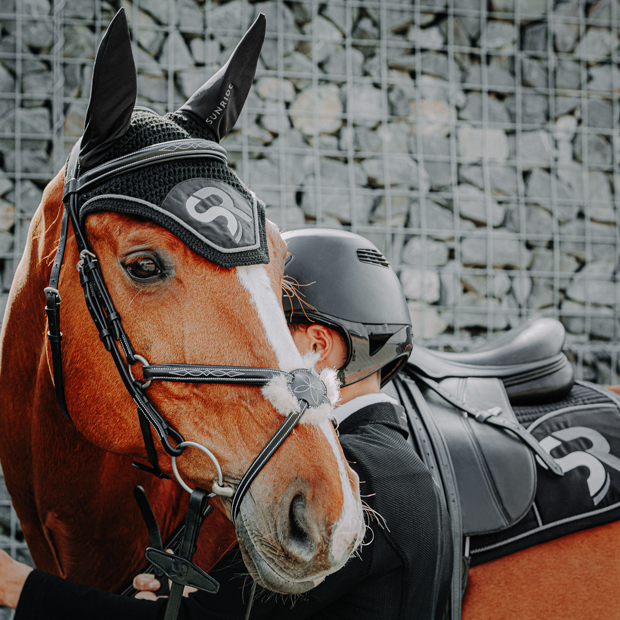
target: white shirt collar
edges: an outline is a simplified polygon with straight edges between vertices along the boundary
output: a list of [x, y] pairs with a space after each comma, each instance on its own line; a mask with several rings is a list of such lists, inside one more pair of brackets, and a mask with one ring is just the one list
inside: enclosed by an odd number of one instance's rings
[[373, 393], [359, 396], [335, 408], [334, 415], [340, 425], [344, 420], [357, 411], [367, 406], [381, 402], [388, 402], [396, 405], [400, 404], [396, 400], [384, 393]]

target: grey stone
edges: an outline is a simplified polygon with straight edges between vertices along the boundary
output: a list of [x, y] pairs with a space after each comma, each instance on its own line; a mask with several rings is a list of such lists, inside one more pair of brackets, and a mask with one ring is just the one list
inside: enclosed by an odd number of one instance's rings
[[[497, 299], [483, 297], [473, 292], [467, 292], [462, 295], [459, 301], [458, 307], [451, 311], [455, 318], [448, 321], [456, 327], [457, 324], [461, 328], [478, 328], [496, 330], [503, 330], [507, 328], [508, 324], [506, 316], [500, 303]], [[444, 313], [444, 320], [446, 316]]]
[[586, 32], [585, 36], [581, 40], [575, 49], [574, 53], [577, 58], [582, 58], [591, 62], [600, 61], [604, 59], [611, 54], [612, 46], [612, 38], [610, 28], [589, 27]]
[[356, 39], [374, 41], [379, 38], [379, 29], [370, 18], [362, 18], [356, 23], [352, 33], [352, 38]]
[[549, 167], [553, 159], [554, 153], [554, 145], [550, 134], [542, 130], [537, 131], [523, 132], [517, 139], [518, 145], [517, 152], [521, 161], [521, 165], [524, 170], [530, 170], [537, 167]]
[[[452, 173], [450, 159], [450, 139], [439, 136], [430, 135], [423, 137], [424, 166], [429, 176], [431, 187], [437, 189], [448, 187], [452, 184]], [[411, 145], [415, 145], [415, 140], [413, 140]], [[411, 149], [415, 152], [414, 148]]]
[[[340, 48], [333, 51], [324, 63], [323, 68], [326, 74], [333, 76], [336, 75], [346, 77], [349, 72], [353, 76], [360, 76], [363, 74], [364, 54], [358, 49], [352, 47], [348, 50]], [[347, 68], [350, 61], [350, 69]]]
[[604, 307], [591, 307], [588, 309], [584, 305], [568, 300], [564, 300], [561, 309], [561, 318], [562, 322], [568, 331], [575, 334], [583, 334], [586, 330], [586, 316], [589, 317], [589, 333], [592, 337], [607, 340], [613, 340], [616, 333], [620, 333], [620, 323], [616, 317], [612, 309]]
[[168, 24], [170, 21], [170, 6], [167, 0], [140, 0], [139, 7], [157, 20], [161, 24]]
[[284, 102], [270, 100], [266, 100], [264, 107], [264, 111], [261, 122], [264, 128], [273, 133], [278, 133], [287, 131], [290, 127], [290, 122], [287, 113], [286, 107]]
[[12, 251], [13, 245], [13, 235], [6, 232], [0, 231], [0, 256], [7, 254]]
[[403, 248], [401, 259], [401, 263], [407, 265], [412, 265], [418, 267], [435, 267], [445, 265], [448, 260], [448, 248], [442, 242], [427, 238], [423, 239], [419, 237], [415, 236], [410, 238]]
[[183, 38], [178, 31], [174, 30], [166, 39], [161, 50], [160, 59], [161, 66], [167, 69], [185, 69], [194, 66], [194, 59]]
[[533, 284], [532, 280], [525, 272], [521, 272], [512, 277], [512, 291], [514, 298], [520, 306], [525, 306], [532, 290]]
[[464, 120], [479, 121], [483, 120], [485, 101], [487, 108], [487, 120], [491, 123], [510, 123], [511, 119], [503, 103], [491, 95], [484, 98], [481, 92], [470, 92], [467, 98], [467, 102], [464, 108], [460, 110], [459, 117]]
[[469, 15], [455, 15], [454, 18], [459, 27], [470, 39], [477, 40], [480, 35], [480, 24], [481, 26], [480, 13], [482, 8], [480, 0], [460, 0], [458, 7], [459, 9], [468, 11]]
[[575, 156], [578, 161], [583, 161], [587, 159], [588, 164], [593, 165], [611, 166], [612, 162], [612, 148], [608, 141], [602, 136], [588, 133], [585, 142], [587, 145], [587, 158], [583, 148], [584, 144], [583, 134], [579, 133], [575, 139]]
[[554, 35], [554, 41], [555, 49], [559, 52], [572, 52], [579, 37], [579, 21], [578, 19], [581, 13], [579, 0], [570, 0], [569, 2], [559, 3], [554, 10], [554, 19], [551, 24], [551, 30]]
[[[509, 72], [494, 64], [488, 64], [486, 72], [487, 84], [490, 90], [495, 88], [502, 89], [514, 86], [514, 76]], [[474, 85], [483, 85], [482, 65], [478, 64], [468, 66], [463, 82]]]
[[14, 185], [13, 180], [9, 178], [3, 170], [0, 170], [0, 196], [3, 196], [13, 189]]
[[270, 220], [278, 225], [280, 231], [294, 230], [305, 226], [305, 217], [302, 209], [296, 206], [288, 206], [284, 208], [278, 207], [267, 207], [266, 212], [266, 217]]
[[466, 219], [469, 219], [479, 224], [488, 224], [494, 227], [500, 226], [504, 219], [505, 214], [505, 210], [504, 206], [499, 204], [489, 196], [485, 196], [484, 192], [476, 187], [466, 184], [459, 184], [454, 201], [455, 203], [458, 195], [458, 206], [460, 216]]
[[190, 50], [196, 62], [201, 65], [205, 64], [209, 66], [213, 66], [217, 63], [221, 50], [221, 46], [218, 40], [210, 39], [206, 41], [201, 38], [192, 38], [189, 45]]
[[[65, 25], [64, 30], [65, 44], [63, 48], [63, 53], [64, 57], [75, 58], [94, 59], [97, 43], [94, 33], [88, 27], [79, 25]], [[159, 35], [160, 41], [164, 35]]]
[[408, 120], [412, 123], [414, 131], [422, 135], [429, 135], [433, 134], [446, 136], [450, 132], [451, 111], [451, 107], [443, 101], [430, 101], [422, 100], [419, 106], [414, 100], [411, 105], [411, 114]]
[[[383, 124], [374, 132], [368, 132], [376, 134], [381, 148], [377, 149], [382, 152], [385, 148], [385, 153], [407, 153], [409, 149], [411, 125], [405, 122], [388, 122], [387, 124]], [[367, 128], [358, 128], [362, 130]]]
[[547, 49], [547, 25], [544, 23], [535, 23], [525, 27], [522, 42], [522, 49], [528, 51], [545, 52]]
[[411, 207], [411, 198], [407, 195], [401, 195], [392, 191], [388, 202], [388, 196], [382, 196], [378, 205], [376, 205], [370, 218], [370, 222], [395, 227], [404, 227], [407, 223]]
[[9, 232], [13, 227], [15, 220], [15, 208], [11, 203], [4, 200], [0, 199], [0, 231]]
[[439, 27], [421, 28], [418, 25], [414, 24], [409, 29], [407, 33], [407, 40], [413, 43], [423, 49], [440, 49], [446, 44], [445, 36]]
[[20, 215], [33, 216], [42, 200], [42, 191], [29, 180], [22, 180], [19, 195], [17, 193], [17, 188], [7, 194], [6, 200], [13, 204], [16, 210]]
[[335, 50], [340, 48], [343, 41], [343, 36], [341, 31], [330, 21], [324, 18], [319, 15], [305, 25], [302, 29], [306, 35], [312, 35], [312, 41], [308, 43], [308, 50], [311, 54], [313, 61], [320, 64], [327, 60]]
[[556, 261], [554, 251], [549, 249], [537, 247], [533, 251], [533, 260], [529, 271], [536, 272], [546, 272], [544, 275], [552, 276], [556, 271], [563, 273], [573, 273], [577, 271], [580, 265], [578, 261], [572, 256], [562, 253], [559, 254], [559, 269], [556, 269]]
[[45, 150], [38, 149], [36, 150], [22, 149], [19, 153], [19, 165], [17, 159], [18, 152], [14, 151], [4, 153], [4, 166], [6, 170], [10, 172], [37, 173], [46, 173], [51, 174], [51, 164], [49, 156]]
[[22, 81], [22, 91], [24, 95], [22, 100], [24, 107], [42, 107], [52, 94], [54, 83], [53, 72], [41, 72], [39, 73], [29, 73], [23, 76]]
[[[526, 18], [530, 19], [540, 17], [547, 13], [547, 4], [546, 0], [518, 0], [518, 9], [522, 20]], [[491, 0], [491, 6], [493, 11], [500, 12], [515, 12], [517, 8], [515, 5], [515, 0]]]
[[487, 267], [487, 247], [489, 238], [493, 241], [490, 266], [494, 268], [525, 268], [531, 263], [531, 251], [526, 248], [524, 243], [520, 240], [519, 236], [504, 229], [499, 229], [488, 231], [484, 237], [476, 237], [468, 236], [461, 241], [461, 255], [463, 264], [472, 267]]
[[168, 98], [168, 87], [167, 80], [164, 76], [162, 71], [149, 69], [139, 70], [137, 75], [138, 91], [141, 97], [151, 102], [166, 102]]
[[[448, 81], [428, 75], [422, 75], [417, 81], [417, 85], [419, 90], [420, 98], [431, 101], [441, 101], [461, 108], [466, 102], [466, 96], [461, 89], [457, 87], [453, 82], [452, 86]], [[415, 91], [408, 97], [413, 100], [417, 98]]]
[[579, 89], [581, 86], [581, 68], [578, 62], [561, 58], [558, 62], [558, 66], [556, 72], [556, 88], [561, 89]]
[[580, 99], [576, 97], [562, 97], [558, 96], [556, 99], [556, 107], [555, 111], [557, 117], [563, 115], [573, 112], [580, 104]]
[[[489, 165], [489, 178], [492, 194], [514, 196], [517, 194], [517, 174], [514, 167], [508, 166]], [[471, 184], [481, 189], [485, 187], [483, 170], [482, 166], [465, 166], [463, 165], [459, 167], [459, 181]]]
[[[208, 79], [208, 76], [204, 66], [200, 68], [196, 67], [177, 72], [177, 77], [181, 93], [186, 98], [191, 97], [197, 90], [203, 86]], [[160, 78], [163, 79], [163, 75], [161, 75]]]
[[545, 88], [549, 86], [549, 81], [547, 65], [545, 61], [527, 57], [523, 57], [521, 63], [521, 69], [522, 81], [524, 85], [541, 88]]
[[570, 221], [560, 226], [560, 249], [562, 253], [575, 257], [583, 263], [587, 260], [617, 260], [617, 253], [615, 245], [616, 227], [592, 221], [588, 223], [591, 238], [596, 238], [596, 242], [590, 244], [589, 255], [586, 251], [586, 224], [584, 220], [580, 219]]
[[470, 161], [476, 161], [482, 159], [487, 159], [494, 162], [501, 163], [505, 161], [508, 157], [509, 151], [506, 133], [500, 129], [487, 129], [462, 125], [457, 128], [457, 139], [459, 155], [464, 159]]
[[445, 306], [451, 306], [457, 303], [462, 293], [462, 285], [460, 279], [460, 274], [463, 268], [455, 261], [450, 261], [440, 271], [441, 292], [439, 304]]
[[[554, 219], [551, 213], [546, 209], [533, 205], [526, 205], [525, 210], [525, 224], [526, 228], [525, 232], [529, 241], [547, 242], [553, 239], [553, 227]], [[514, 229], [517, 233], [520, 229], [515, 227]]]
[[295, 91], [293, 84], [289, 80], [283, 79], [279, 79], [275, 77], [263, 77], [258, 80], [254, 87], [257, 94], [263, 99], [268, 100], [290, 102], [294, 99]]
[[50, 110], [46, 108], [23, 109], [25, 108], [17, 109], [13, 108], [0, 119], [3, 127], [7, 130], [17, 130], [17, 125], [18, 121], [22, 133], [35, 134], [39, 135], [44, 134], [49, 134], [51, 130], [51, 119]]
[[[575, 218], [581, 207], [575, 202], [573, 193], [570, 190], [562, 181], [557, 178], [553, 179], [549, 173], [537, 168], [531, 172], [526, 185], [526, 198], [529, 204], [537, 204], [543, 207], [549, 211], [557, 214], [560, 222], [568, 221]], [[553, 194], [553, 183], [555, 183], [555, 201]], [[554, 212], [554, 202], [557, 204]]]
[[619, 22], [620, 20], [620, 2], [617, 0], [600, 0], [593, 4], [588, 12], [588, 18], [593, 19], [600, 20], [604, 22], [611, 23], [612, 19], [612, 2], [615, 2], [616, 6], [616, 17]]
[[444, 332], [448, 326], [445, 321], [439, 314], [435, 308], [427, 305], [423, 302], [412, 301], [408, 303], [408, 307], [412, 325], [412, 331], [417, 339], [429, 339], [438, 336]]
[[[329, 19], [344, 33], [347, 31], [347, 6], [329, 2], [324, 5], [323, 11], [323, 15]], [[354, 21], [355, 15], [352, 16]]]
[[615, 265], [615, 260], [602, 260], [591, 262], [584, 266], [583, 269], [575, 274], [567, 291], [568, 298], [578, 302], [585, 303], [589, 302], [594, 305], [608, 306], [612, 307], [620, 301], [620, 290], [617, 283], [613, 283], [613, 276]]
[[381, 139], [377, 131], [374, 131], [365, 127], [356, 127], [348, 126], [341, 129], [340, 134], [340, 149], [347, 152], [350, 148], [354, 151], [368, 153], [379, 153], [383, 152]]
[[614, 207], [612, 192], [608, 175], [603, 172], [597, 171], [588, 171], [588, 189], [589, 199], [586, 204], [587, 204], [586, 214], [590, 215], [591, 219], [599, 222], [616, 224], [616, 211]]
[[[417, 67], [417, 58], [415, 54], [406, 53], [401, 49], [394, 48], [388, 50], [387, 62], [389, 68], [404, 71], [415, 71]], [[380, 58], [376, 57], [377, 59], [380, 67]]]
[[359, 223], [367, 222], [374, 204], [374, 195], [368, 190], [361, 189], [367, 182], [367, 178], [361, 166], [355, 165], [353, 169], [353, 188], [351, 185], [349, 168], [346, 164], [336, 160], [322, 159], [320, 166], [320, 206], [316, 195], [319, 185], [313, 171], [304, 181], [304, 192], [302, 198], [302, 208], [308, 216], [316, 217], [320, 207], [322, 213], [335, 218], [344, 223], [355, 221]]
[[507, 22], [495, 20], [489, 20], [486, 23], [481, 36], [481, 40], [485, 40], [486, 36], [486, 46], [490, 49], [499, 49], [514, 43], [515, 31], [514, 24]]
[[303, 90], [312, 84], [313, 62], [306, 56], [299, 52], [293, 52], [283, 58], [284, 71], [291, 72], [297, 74], [305, 74], [307, 77], [290, 78], [295, 85], [298, 90]]
[[7, 93], [14, 92], [15, 88], [15, 80], [12, 75], [4, 66], [0, 65], [0, 92]]
[[[134, 14], [134, 10], [126, 12], [127, 17], [129, 24], [135, 28], [137, 40], [141, 47], [145, 50], [152, 56], [156, 56], [161, 48], [165, 38], [165, 33], [158, 29], [158, 24], [151, 16], [143, 11], [138, 10], [137, 15], [137, 24], [133, 25]], [[94, 40], [93, 42], [93, 54], [94, 52]]]
[[316, 88], [310, 87], [299, 94], [297, 98], [290, 106], [290, 116], [294, 127], [306, 135], [313, 135], [315, 131], [319, 133], [335, 133], [342, 125], [342, 118], [343, 108], [339, 87], [333, 83], [326, 85], [321, 85]]
[[90, 20], [94, 19], [95, 15], [95, 0], [66, 0], [64, 5], [63, 14], [63, 18], [76, 18]]
[[473, 292], [484, 297], [491, 296], [501, 300], [511, 288], [511, 280], [505, 273], [499, 272], [488, 278], [486, 275], [478, 275], [466, 272], [461, 275], [461, 280], [465, 288], [469, 292]]
[[605, 100], [593, 99], [589, 99], [587, 107], [587, 121], [589, 127], [606, 128], [612, 129], [613, 124], [613, 107], [611, 103]]
[[[547, 121], [548, 113], [548, 98], [540, 94], [524, 92], [521, 98], [522, 102], [521, 111], [521, 122], [524, 124], [542, 124]], [[506, 107], [510, 115], [513, 122], [516, 122], [517, 116], [517, 104], [516, 97], [514, 94], [506, 99]]]
[[400, 278], [406, 298], [409, 300], [423, 301], [429, 304], [433, 304], [439, 301], [440, 297], [440, 282], [439, 275], [435, 271], [426, 269], [403, 267], [400, 273]]
[[[206, 14], [206, 23], [208, 28], [215, 34], [216, 38], [220, 39], [227, 48], [234, 44], [234, 39], [238, 40], [238, 35], [233, 35], [223, 36], [218, 33], [228, 32], [238, 30], [240, 35], [244, 32], [250, 24], [256, 9], [245, 0], [232, 0], [234, 1], [212, 7]], [[263, 3], [254, 7], [263, 7]]]
[[529, 308], [535, 310], [553, 306], [555, 301], [555, 295], [552, 280], [537, 278], [533, 278], [533, 286], [527, 304]]
[[[433, 200], [427, 198], [424, 202], [424, 206], [422, 208], [416, 200], [411, 203], [411, 210], [409, 227], [421, 229], [424, 221], [427, 235], [431, 238], [448, 242], [445, 246], [453, 245], [451, 241], [455, 239], [456, 227], [458, 227], [459, 234], [476, 228], [472, 221], [460, 219], [460, 217], [456, 222], [454, 213], [447, 208], [445, 208]], [[424, 212], [424, 219], [422, 216], [422, 209]]]
[[272, 143], [274, 136], [271, 132], [264, 129], [258, 125], [253, 123], [248, 126], [247, 130], [244, 134], [248, 140], [248, 145], [264, 145]]
[[419, 167], [417, 163], [408, 155], [404, 154], [391, 154], [386, 158], [375, 157], [367, 159], [362, 162], [362, 166], [367, 175], [371, 184], [376, 187], [385, 187], [388, 177], [390, 186], [402, 186], [414, 188], [423, 187], [426, 191], [429, 187], [428, 176], [424, 168]]
[[597, 91], [606, 93], [613, 92], [620, 93], [620, 70], [616, 65], [603, 64], [590, 67], [588, 73], [590, 79], [588, 83], [588, 91], [593, 92]]
[[374, 128], [388, 108], [388, 104], [382, 91], [367, 83], [361, 84], [354, 84], [350, 86], [345, 90], [346, 106], [349, 122]]
[[285, 183], [284, 179], [281, 180], [279, 168], [274, 162], [267, 158], [249, 160], [249, 168], [247, 175], [243, 175], [245, 179], [263, 201], [269, 206], [295, 206], [294, 188], [281, 187]]
[[447, 80], [449, 77], [449, 66], [447, 54], [431, 51], [425, 51], [420, 54], [421, 60], [420, 58], [422, 73], [425, 74], [435, 76]]
[[203, 9], [192, 0], [182, 0], [176, 4], [177, 22], [181, 31], [186, 32], [204, 33], [205, 15]]

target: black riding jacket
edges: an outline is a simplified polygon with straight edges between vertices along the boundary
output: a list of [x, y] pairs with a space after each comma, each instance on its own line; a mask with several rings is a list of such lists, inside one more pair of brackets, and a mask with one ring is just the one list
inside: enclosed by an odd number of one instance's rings
[[[258, 588], [251, 616], [251, 620], [366, 620], [439, 620], [446, 608], [450, 589], [452, 548], [448, 516], [439, 492], [428, 471], [406, 440], [406, 434], [399, 422], [399, 409], [386, 401], [363, 407], [345, 419], [340, 426], [340, 439], [346, 458], [359, 475], [363, 500], [385, 520], [371, 518], [368, 522], [373, 531], [367, 535], [360, 557], [353, 556], [345, 566], [311, 591], [297, 598], [277, 596]], [[128, 598], [110, 594], [35, 570], [28, 577], [18, 605], [15, 620], [151, 620], [164, 618], [165, 600], [155, 602]], [[243, 576], [244, 568], [237, 547], [220, 561], [211, 574], [220, 582], [220, 592], [214, 595], [198, 592], [184, 599], [179, 620], [206, 620], [213, 619], [244, 620], [249, 589]]]

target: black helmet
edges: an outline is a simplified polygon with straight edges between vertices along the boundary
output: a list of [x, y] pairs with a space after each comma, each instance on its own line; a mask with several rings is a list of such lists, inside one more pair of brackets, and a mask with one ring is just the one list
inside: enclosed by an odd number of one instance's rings
[[356, 234], [332, 229], [311, 228], [288, 232], [282, 235], [288, 246], [289, 255], [285, 261], [284, 276], [294, 284], [302, 285], [297, 288], [302, 301], [283, 292], [283, 305], [287, 320], [292, 323], [318, 323], [337, 330], [344, 338], [348, 348], [348, 359], [339, 371], [339, 378], [343, 386], [355, 383], [382, 369], [381, 384], [387, 383], [407, 360], [412, 349], [411, 321], [402, 287], [396, 274], [380, 251], [368, 240]]

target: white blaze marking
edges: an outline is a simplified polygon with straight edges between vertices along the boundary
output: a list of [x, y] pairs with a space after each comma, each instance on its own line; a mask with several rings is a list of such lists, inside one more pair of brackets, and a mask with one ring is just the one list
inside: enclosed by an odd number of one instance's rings
[[352, 490], [349, 477], [330, 421], [324, 421], [320, 426], [328, 441], [336, 457], [343, 493], [343, 507], [341, 516], [333, 531], [331, 547], [332, 560], [336, 563], [341, 563], [347, 557], [353, 543], [357, 543], [362, 534], [363, 520], [360, 504], [356, 501]]
[[297, 349], [288, 328], [284, 314], [279, 302], [274, 292], [267, 272], [263, 265], [251, 265], [247, 266], [237, 267], [237, 274], [242, 285], [250, 294], [252, 302], [264, 327], [267, 339], [277, 358], [280, 370], [288, 371], [304, 367], [301, 355]]

